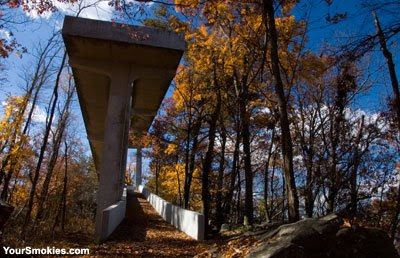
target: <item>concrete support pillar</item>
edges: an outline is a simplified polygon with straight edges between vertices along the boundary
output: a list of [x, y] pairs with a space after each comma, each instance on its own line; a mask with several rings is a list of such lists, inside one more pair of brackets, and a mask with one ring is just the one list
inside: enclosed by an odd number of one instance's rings
[[128, 140], [131, 107], [132, 85], [132, 79], [130, 67], [127, 65], [113, 64], [109, 74], [110, 84], [107, 113], [105, 123], [103, 155], [100, 170], [100, 176], [99, 189], [97, 195], [96, 228], [96, 238], [99, 243], [105, 240], [108, 235], [104, 231], [103, 210], [116, 203], [121, 200], [123, 191], [124, 182], [124, 178], [126, 167], [127, 144]]
[[136, 159], [136, 172], [135, 179], [136, 187], [138, 188], [142, 183], [142, 151], [141, 147], [139, 147], [137, 148]]

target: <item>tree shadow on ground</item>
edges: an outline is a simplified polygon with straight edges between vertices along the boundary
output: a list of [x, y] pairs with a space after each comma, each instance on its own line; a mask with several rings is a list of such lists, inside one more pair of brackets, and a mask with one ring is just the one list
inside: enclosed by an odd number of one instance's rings
[[107, 242], [110, 241], [136, 241], [141, 242], [145, 241], [147, 228], [148, 224], [148, 215], [144, 211], [142, 206], [140, 202], [145, 201], [141, 195], [137, 193], [127, 193], [127, 199], [126, 214], [124, 219], [122, 222], [111, 235]]

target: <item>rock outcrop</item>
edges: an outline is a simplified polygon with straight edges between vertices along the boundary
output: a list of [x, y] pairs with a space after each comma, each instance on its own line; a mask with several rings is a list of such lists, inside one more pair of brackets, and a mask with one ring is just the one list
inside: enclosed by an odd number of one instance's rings
[[249, 257], [253, 258], [257, 257], [268, 258], [316, 258], [318, 257], [365, 258], [386, 257], [384, 258], [400, 257], [394, 247], [392, 242], [388, 236], [383, 230], [375, 228], [370, 228], [352, 227], [342, 228], [343, 220], [338, 216], [334, 214], [317, 219], [306, 219], [290, 224], [283, 225], [274, 230], [258, 236], [258, 245], [247, 252]]

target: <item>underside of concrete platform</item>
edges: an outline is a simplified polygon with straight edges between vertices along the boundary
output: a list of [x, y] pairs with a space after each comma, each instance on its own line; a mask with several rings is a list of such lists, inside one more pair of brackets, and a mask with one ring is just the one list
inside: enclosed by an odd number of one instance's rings
[[[139, 76], [134, 83], [132, 95], [132, 107], [130, 128], [131, 132], [139, 135], [147, 132], [157, 112], [167, 90], [174, 76], [185, 47], [185, 43], [180, 36], [171, 32], [148, 27], [131, 26], [108, 22], [66, 16], [62, 33], [72, 67], [84, 120], [94, 159], [97, 167], [102, 159], [106, 113], [108, 104], [110, 82], [109, 73], [114, 63], [129, 63]], [[134, 142], [128, 147], [136, 147]]]

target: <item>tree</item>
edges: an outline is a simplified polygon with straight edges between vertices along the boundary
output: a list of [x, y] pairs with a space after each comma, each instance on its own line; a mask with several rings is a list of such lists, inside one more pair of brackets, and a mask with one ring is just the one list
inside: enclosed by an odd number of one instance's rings
[[299, 204], [293, 168], [293, 152], [292, 141], [290, 131], [290, 125], [288, 117], [286, 96], [280, 70], [278, 50], [278, 39], [275, 21], [275, 12], [273, 2], [273, 0], [264, 0], [263, 4], [265, 16], [265, 27], [268, 28], [271, 45], [270, 55], [273, 73], [275, 80], [275, 89], [278, 100], [280, 120], [282, 149], [284, 164], [284, 170], [287, 194], [288, 194], [289, 220], [292, 221], [297, 221], [299, 218]]
[[52, 178], [54, 169], [59, 156], [59, 150], [63, 140], [65, 133], [70, 114], [71, 103], [74, 92], [75, 87], [72, 81], [72, 73], [68, 73], [68, 85], [66, 91], [66, 99], [62, 108], [58, 114], [58, 118], [57, 127], [54, 133], [53, 133], [51, 150], [49, 160], [47, 166], [45, 179], [43, 183], [41, 193], [38, 201], [38, 205], [35, 219], [34, 226], [42, 219], [43, 213], [44, 204], [48, 194], [50, 182]]
[[0, 148], [2, 151], [0, 175], [0, 182], [4, 181], [1, 197], [3, 201], [7, 201], [9, 183], [13, 174], [13, 171], [8, 169], [11, 163], [17, 168], [21, 167], [24, 160], [31, 154], [30, 149], [28, 144], [29, 138], [23, 131], [23, 125], [25, 118], [26, 98], [21, 96], [17, 96], [13, 97], [8, 97], [5, 108], [5, 114], [0, 123], [1, 138], [0, 139]]
[[52, 124], [57, 103], [58, 97], [58, 90], [61, 76], [64, 66], [66, 58], [66, 51], [64, 51], [60, 67], [57, 74], [54, 86], [53, 93], [53, 98], [50, 104], [51, 107], [49, 111], [48, 117], [44, 134], [43, 141], [42, 145], [40, 149], [38, 160], [33, 176], [32, 184], [30, 192], [29, 197], [27, 208], [27, 214], [26, 214], [22, 232], [22, 237], [25, 238], [25, 234], [29, 223], [33, 207], [36, 189], [39, 177], [39, 174], [43, 160]]

